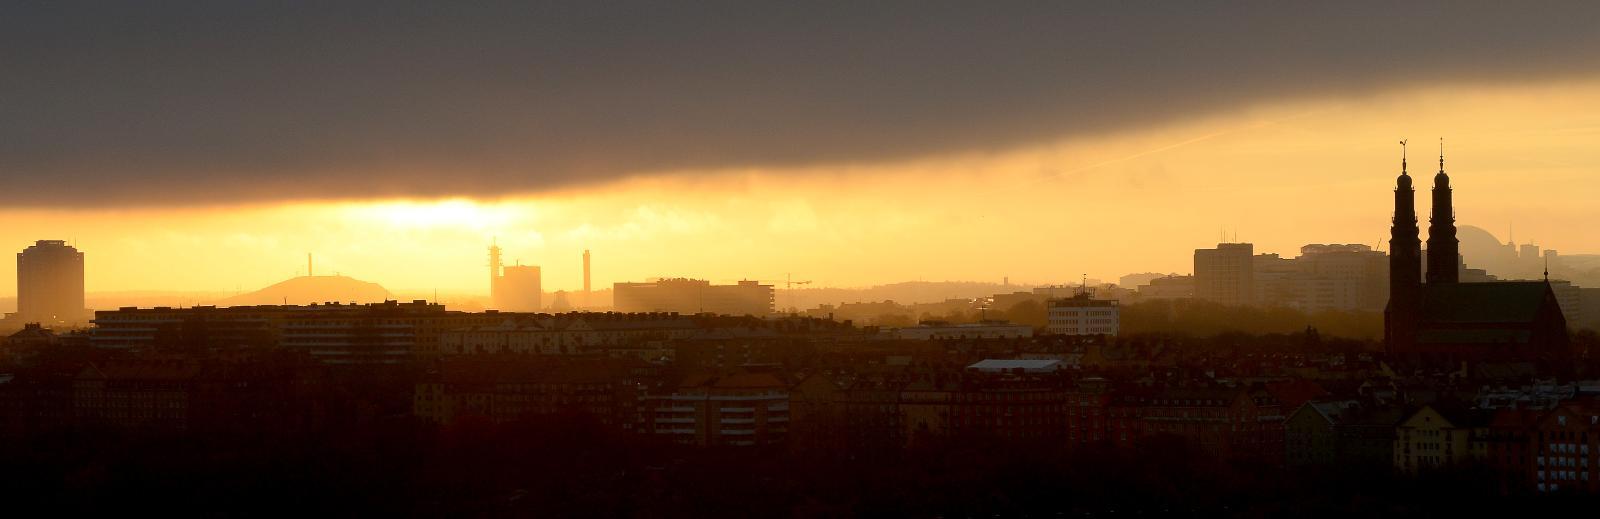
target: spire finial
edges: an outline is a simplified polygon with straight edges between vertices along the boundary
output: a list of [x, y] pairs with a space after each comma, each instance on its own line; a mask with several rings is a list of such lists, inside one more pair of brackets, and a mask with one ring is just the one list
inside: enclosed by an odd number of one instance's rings
[[1403, 139], [1398, 142], [1402, 147], [1402, 175], [1406, 174], [1406, 165], [1407, 161], [1406, 148], [1408, 141], [1409, 140]]
[[1543, 257], [1544, 263], [1544, 273], [1543, 271], [1544, 281], [1548, 284], [1549, 282], [1549, 269], [1548, 271], [1549, 263], [1549, 255], [1545, 254]]
[[1440, 136], [1439, 141], [1439, 147], [1440, 151], [1439, 156], [1439, 163], [1440, 171], [1443, 172], [1444, 170], [1444, 138]]

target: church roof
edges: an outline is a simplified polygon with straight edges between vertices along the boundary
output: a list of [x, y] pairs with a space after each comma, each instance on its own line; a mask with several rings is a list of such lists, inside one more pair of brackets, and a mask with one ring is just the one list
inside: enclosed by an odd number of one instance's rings
[[1423, 323], [1452, 324], [1479, 323], [1531, 323], [1536, 320], [1545, 302], [1549, 287], [1542, 281], [1520, 282], [1450, 283], [1431, 283], [1422, 285], [1422, 302], [1421, 319]]
[[1506, 344], [1524, 344], [1530, 341], [1533, 336], [1530, 330], [1484, 329], [1428, 329], [1417, 332], [1417, 343], [1471, 344], [1483, 344], [1487, 345]]

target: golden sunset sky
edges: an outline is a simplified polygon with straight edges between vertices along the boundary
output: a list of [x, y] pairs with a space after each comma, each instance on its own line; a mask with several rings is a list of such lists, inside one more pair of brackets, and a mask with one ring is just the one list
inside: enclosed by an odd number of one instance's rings
[[[596, 286], [660, 276], [778, 279], [786, 272], [824, 286], [859, 286], [907, 280], [1000, 280], [1034, 283], [1069, 283], [1081, 274], [1107, 279], [1135, 271], [1189, 272], [1191, 248], [1212, 246], [1223, 228], [1264, 251], [1294, 255], [1302, 243], [1377, 243], [1386, 236], [1400, 138], [1411, 138], [1411, 170], [1426, 180], [1437, 167], [1436, 137], [1445, 135], [1447, 167], [1455, 183], [1459, 219], [1501, 235], [1514, 223], [1518, 239], [1571, 253], [1600, 252], [1600, 227], [1592, 225], [1600, 195], [1600, 84], [1600, 78], [1504, 85], [1457, 85], [1398, 90], [1365, 96], [1259, 105], [1101, 137], [1064, 139], [1038, 145], [892, 161], [845, 163], [779, 170], [763, 168], [652, 172], [627, 179], [524, 196], [247, 203], [174, 208], [0, 209], [0, 247], [17, 251], [36, 239], [71, 239], [87, 254], [87, 285], [92, 292], [154, 289], [224, 291], [258, 288], [304, 271], [304, 253], [315, 253], [320, 274], [338, 272], [397, 290], [484, 291], [485, 246], [497, 239], [510, 261], [543, 266], [547, 290], [581, 287], [580, 251], [593, 249]], [[14, 263], [0, 265], [0, 293], [15, 290]]]
[[[1016, 6], [929, 2], [778, 5], [477, 4], [447, 7], [351, 1], [302, 6], [204, 4], [154, 7], [58, 3], [18, 6], [0, 16], [0, 48], [9, 49], [0, 90], [0, 250], [19, 251], [37, 239], [71, 239], [85, 254], [88, 291], [248, 291], [303, 273], [306, 253], [315, 253], [318, 274], [340, 273], [403, 292], [486, 293], [485, 248], [497, 239], [509, 263], [540, 265], [546, 290], [579, 288], [581, 251], [593, 250], [595, 286], [660, 277], [780, 280], [786, 273], [824, 287], [853, 287], [910, 280], [1062, 283], [1140, 272], [1189, 272], [1193, 248], [1213, 246], [1221, 231], [1291, 257], [1306, 243], [1380, 243], [1386, 236], [1401, 139], [1411, 139], [1411, 169], [1425, 190], [1443, 136], [1460, 222], [1568, 253], [1600, 253], [1595, 201], [1600, 199], [1600, 5], [1535, 10], [1494, 2], [1308, 5], [1072, 4]], [[14, 262], [0, 262], [0, 294], [15, 293]]]

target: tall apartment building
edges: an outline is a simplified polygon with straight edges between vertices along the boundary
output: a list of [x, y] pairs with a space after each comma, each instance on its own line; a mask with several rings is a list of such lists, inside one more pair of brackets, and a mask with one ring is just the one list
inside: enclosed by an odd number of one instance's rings
[[667, 394], [652, 394], [644, 397], [643, 422], [645, 432], [666, 437], [679, 444], [703, 446], [756, 446], [782, 443], [788, 437], [790, 397], [787, 386], [773, 375], [765, 373], [738, 373], [724, 376], [693, 376], [679, 384], [675, 390]]
[[1300, 272], [1301, 268], [1293, 259], [1283, 258], [1277, 253], [1255, 254], [1251, 263], [1253, 282], [1253, 304], [1265, 306], [1293, 306], [1302, 288]]
[[1253, 245], [1249, 243], [1221, 243], [1214, 249], [1195, 249], [1194, 256], [1195, 297], [1227, 305], [1246, 305], [1255, 303], [1255, 278]]
[[1331, 310], [1382, 310], [1388, 299], [1388, 256], [1362, 244], [1311, 244], [1302, 247], [1297, 258], [1284, 258], [1275, 253], [1252, 254], [1252, 244], [1225, 244], [1215, 249], [1200, 249], [1195, 252], [1195, 297], [1230, 305], [1247, 304], [1293, 308], [1308, 312]]
[[704, 280], [677, 278], [645, 283], [615, 283], [614, 288], [614, 309], [619, 312], [673, 312], [685, 314], [712, 313], [712, 314], [765, 316], [774, 313], [774, 287], [755, 281], [740, 281], [734, 285], [714, 285]]
[[84, 293], [84, 257], [82, 253], [62, 240], [41, 240], [17, 254], [17, 283], [18, 297], [16, 318], [24, 322], [61, 323], [81, 323], [87, 316]]
[[1372, 250], [1370, 246], [1358, 244], [1312, 244], [1301, 247], [1301, 256], [1294, 260], [1300, 265], [1301, 276], [1315, 289], [1302, 291], [1306, 294], [1296, 306], [1307, 311], [1330, 309], [1350, 310], [1354, 309], [1380, 311], [1388, 300], [1388, 257], [1383, 252]]
[[149, 309], [131, 308], [96, 312], [90, 339], [92, 345], [104, 348], [144, 350], [157, 349], [221, 349], [255, 347], [277, 347], [304, 350], [320, 362], [330, 364], [402, 363], [415, 355], [430, 356], [439, 354], [441, 337], [449, 330], [502, 323], [508, 314], [447, 311], [444, 306], [419, 300], [406, 303], [392, 301], [370, 304], [273, 305], [220, 308], [206, 306], [177, 309], [162, 307]]

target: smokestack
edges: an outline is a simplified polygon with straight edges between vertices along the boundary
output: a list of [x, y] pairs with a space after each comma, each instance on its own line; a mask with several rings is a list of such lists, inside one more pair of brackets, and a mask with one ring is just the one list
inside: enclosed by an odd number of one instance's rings
[[310, 277], [314, 275], [312, 258], [312, 254], [308, 252], [307, 257], [307, 265], [308, 263], [307, 272], [307, 276]]
[[497, 246], [497, 242], [493, 242], [488, 250], [489, 254], [489, 288], [491, 305], [498, 305], [499, 301], [499, 291], [498, 287], [501, 270], [501, 249]]
[[583, 254], [583, 292], [584, 290], [583, 304], [585, 308], [590, 307], [591, 280], [590, 251], [586, 249]]

